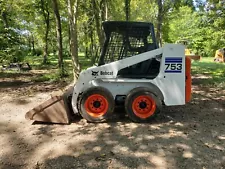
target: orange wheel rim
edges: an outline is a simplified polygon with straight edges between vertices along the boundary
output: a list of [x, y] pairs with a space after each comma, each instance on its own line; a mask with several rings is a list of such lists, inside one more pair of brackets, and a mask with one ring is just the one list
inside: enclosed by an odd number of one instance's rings
[[156, 109], [156, 104], [154, 100], [154, 99], [149, 96], [145, 95], [141, 96], [140, 96], [135, 99], [134, 100], [132, 104], [132, 109], [135, 115], [139, 117], [144, 119], [149, 117], [153, 115]]
[[99, 117], [103, 116], [107, 112], [109, 105], [107, 99], [103, 96], [99, 94], [94, 94], [90, 96], [89, 96], [85, 102], [84, 107], [86, 111], [90, 116], [95, 117]]

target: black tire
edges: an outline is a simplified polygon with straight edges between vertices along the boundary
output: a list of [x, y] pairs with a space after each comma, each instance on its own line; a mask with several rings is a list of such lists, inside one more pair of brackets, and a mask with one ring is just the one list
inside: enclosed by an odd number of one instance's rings
[[[78, 102], [78, 110], [82, 117], [88, 121], [89, 122], [102, 122], [112, 117], [112, 114], [114, 110], [115, 104], [114, 98], [111, 93], [111, 92], [106, 89], [107, 88], [99, 87], [92, 87], [88, 89], [81, 95], [81, 96]], [[93, 111], [97, 110], [95, 111], [101, 111], [100, 113], [96, 112]], [[94, 97], [98, 95], [100, 97]], [[102, 109], [102, 105], [104, 105], [103, 107]], [[108, 106], [105, 105], [109, 104], [108, 105]]]
[[[125, 108], [126, 112], [131, 120], [135, 122], [149, 122], [161, 111], [162, 107], [162, 103], [161, 99], [154, 94], [153, 93], [149, 88], [144, 87], [140, 87], [132, 90], [127, 96], [125, 102]], [[139, 100], [140, 99], [143, 101], [138, 102]], [[143, 112], [146, 111], [146, 114]], [[150, 106], [150, 107], [147, 106], [151, 105]], [[137, 110], [137, 112], [134, 111]], [[139, 110], [136, 109], [138, 108]], [[143, 100], [142, 98], [143, 96]]]

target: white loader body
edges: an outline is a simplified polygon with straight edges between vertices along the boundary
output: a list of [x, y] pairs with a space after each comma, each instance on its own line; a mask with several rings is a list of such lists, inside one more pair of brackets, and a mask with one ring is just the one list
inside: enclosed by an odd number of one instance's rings
[[[77, 104], [79, 95], [91, 87], [96, 86], [100, 86], [105, 88], [110, 91], [114, 98], [118, 95], [126, 95], [133, 89], [139, 87], [148, 87], [155, 90], [156, 94], [160, 95], [163, 103], [168, 106], [177, 105], [185, 105], [185, 48], [183, 45], [175, 44], [167, 44], [163, 47], [137, 55], [127, 58], [109, 63], [101, 66], [97, 66], [91, 67], [86, 70], [82, 71], [79, 76], [78, 80], [74, 88], [72, 99], [72, 106], [74, 113], [78, 113], [78, 109]], [[117, 76], [119, 70], [150, 59], [155, 57], [160, 63], [160, 70], [158, 75], [153, 79], [141, 78], [143, 79], [125, 78], [121, 78]]]

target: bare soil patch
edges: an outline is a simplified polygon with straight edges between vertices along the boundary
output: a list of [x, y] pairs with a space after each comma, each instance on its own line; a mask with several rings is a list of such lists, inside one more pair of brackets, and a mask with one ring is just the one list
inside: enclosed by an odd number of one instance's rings
[[193, 97], [191, 102], [184, 106], [168, 107], [164, 107], [163, 112], [154, 120], [150, 123], [142, 124], [133, 123], [126, 117], [122, 118], [117, 115], [114, 120], [107, 123], [97, 123], [99, 124], [88, 123], [82, 119], [78, 119], [69, 125], [58, 125], [34, 123], [25, 120], [25, 113], [35, 106], [49, 98], [51, 93], [65, 86], [67, 84], [35, 83], [23, 77], [18, 77], [0, 80], [0, 162], [0, 168], [5, 169], [16, 168], [21, 169], [64, 168], [138, 168], [145, 168], [164, 169], [169, 168], [178, 169], [182, 168], [195, 169], [212, 168], [225, 169], [225, 91], [216, 87], [212, 88], [199, 85], [199, 77], [197, 80], [198, 84], [193, 81]]

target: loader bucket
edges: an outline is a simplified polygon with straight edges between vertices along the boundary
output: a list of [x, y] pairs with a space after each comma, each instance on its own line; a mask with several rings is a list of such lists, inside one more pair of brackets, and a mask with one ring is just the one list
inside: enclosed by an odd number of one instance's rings
[[25, 118], [28, 120], [32, 120], [42, 122], [59, 123], [64, 124], [68, 124], [71, 122], [72, 114], [71, 101], [70, 103], [69, 97], [72, 96], [73, 88], [74, 87], [72, 87], [67, 90], [67, 91], [60, 95], [51, 97], [51, 98], [26, 113]]

